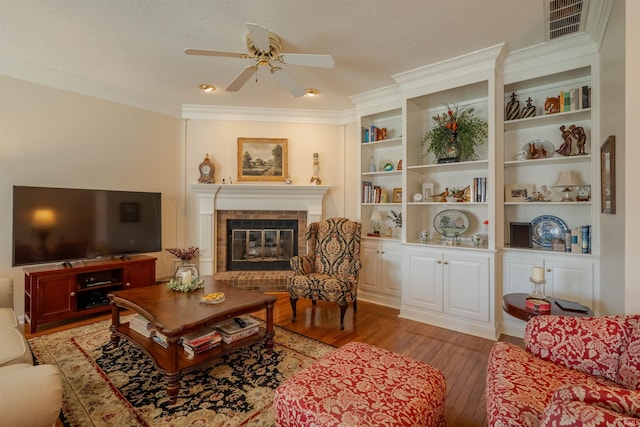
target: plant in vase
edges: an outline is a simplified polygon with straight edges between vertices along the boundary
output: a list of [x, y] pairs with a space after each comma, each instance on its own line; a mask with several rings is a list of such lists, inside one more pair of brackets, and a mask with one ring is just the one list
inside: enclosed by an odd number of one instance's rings
[[488, 127], [487, 122], [473, 115], [474, 107], [469, 106], [460, 108], [457, 104], [445, 104], [447, 111], [432, 117], [436, 125], [424, 135], [422, 140], [423, 158], [429, 153], [433, 153], [438, 163], [443, 163], [472, 160], [478, 159], [474, 148], [485, 143], [488, 136]]
[[198, 271], [194, 263], [188, 263], [198, 257], [199, 253], [199, 248], [193, 246], [185, 249], [179, 248], [169, 248], [165, 250], [170, 253], [182, 261], [182, 265], [176, 270], [175, 277], [168, 282], [168, 288], [174, 291], [185, 292], [189, 292], [204, 287], [204, 281], [200, 280]]

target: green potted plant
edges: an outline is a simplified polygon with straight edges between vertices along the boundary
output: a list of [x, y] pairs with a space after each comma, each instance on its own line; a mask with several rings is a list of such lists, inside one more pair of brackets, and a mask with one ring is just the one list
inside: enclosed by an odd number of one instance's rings
[[422, 157], [426, 157], [429, 153], [433, 153], [438, 163], [445, 163], [478, 159], [474, 148], [485, 143], [488, 136], [488, 127], [487, 122], [473, 115], [474, 108], [470, 106], [459, 108], [458, 104], [445, 104], [447, 111], [432, 117], [436, 125], [424, 135], [422, 141], [423, 152]]

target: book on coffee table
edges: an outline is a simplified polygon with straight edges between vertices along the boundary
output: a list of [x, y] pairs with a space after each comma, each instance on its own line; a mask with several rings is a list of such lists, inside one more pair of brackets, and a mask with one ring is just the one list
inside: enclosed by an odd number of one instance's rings
[[244, 327], [241, 326], [232, 318], [215, 325], [216, 328], [219, 332], [223, 341], [228, 344], [255, 334], [259, 332], [260, 324], [256, 319], [248, 316], [242, 316], [241, 318], [245, 325]]

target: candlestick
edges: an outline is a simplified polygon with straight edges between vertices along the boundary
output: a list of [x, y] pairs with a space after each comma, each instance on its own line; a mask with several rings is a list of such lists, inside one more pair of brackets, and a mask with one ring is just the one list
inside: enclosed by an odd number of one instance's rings
[[531, 280], [535, 282], [540, 282], [545, 280], [544, 270], [543, 267], [535, 266], [532, 269], [532, 271]]
[[191, 271], [187, 270], [182, 273], [182, 284], [188, 284], [190, 283], [192, 279], [192, 275]]

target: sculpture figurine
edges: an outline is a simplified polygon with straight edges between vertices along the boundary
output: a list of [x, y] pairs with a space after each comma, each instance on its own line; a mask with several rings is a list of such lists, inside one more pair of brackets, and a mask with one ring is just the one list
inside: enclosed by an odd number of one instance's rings
[[583, 127], [579, 126], [571, 125], [569, 128], [572, 134], [576, 140], [577, 155], [585, 155], [586, 153], [585, 149], [586, 141], [587, 137]]
[[565, 156], [571, 156], [572, 146], [573, 140], [576, 138], [571, 130], [567, 129], [564, 124], [559, 128], [562, 134], [563, 144], [555, 151], [559, 154]]
[[532, 159], [537, 159], [546, 158], [547, 156], [547, 152], [544, 146], [536, 147], [535, 143], [529, 143], [529, 158]]
[[457, 191], [453, 192], [453, 197], [455, 197], [456, 201], [459, 202], [470, 202], [471, 199], [470, 194], [470, 185], [466, 187]]
[[545, 102], [544, 110], [548, 113], [546, 114], [551, 114], [560, 112], [560, 105], [559, 96], [558, 98], [552, 97], [548, 97]]
[[447, 198], [449, 195], [449, 189], [445, 187], [445, 191], [444, 191], [439, 194], [428, 196], [431, 198], [435, 198], [439, 197], [440, 199], [437, 201], [442, 202], [447, 202]]

